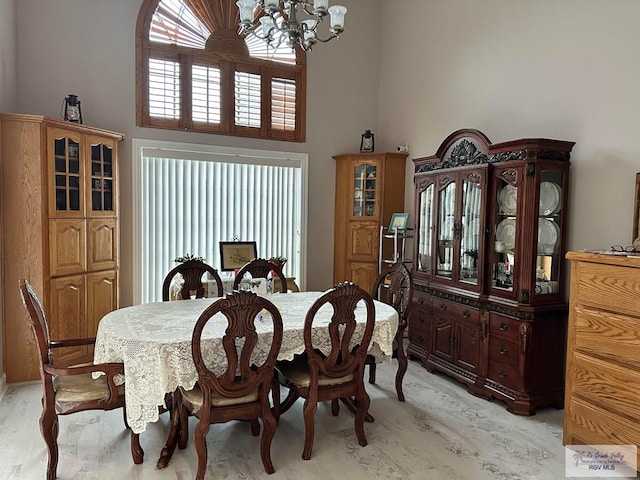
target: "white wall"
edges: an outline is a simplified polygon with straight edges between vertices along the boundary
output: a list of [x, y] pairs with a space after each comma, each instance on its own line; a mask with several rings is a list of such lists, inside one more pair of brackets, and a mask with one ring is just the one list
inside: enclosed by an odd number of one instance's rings
[[[635, 173], [640, 171], [640, 63], [638, 57], [640, 42], [640, 3], [636, 0], [530, 0], [396, 0], [382, 3], [380, 90], [380, 112], [378, 129], [389, 141], [400, 142], [408, 138], [411, 158], [433, 154], [447, 134], [459, 128], [478, 128], [494, 143], [525, 137], [547, 137], [577, 142], [572, 152], [569, 249], [601, 249], [614, 244], [631, 245]], [[409, 187], [406, 198], [410, 209], [413, 192]], [[388, 148], [398, 143], [386, 143]]]
[[19, 108], [21, 112], [58, 116], [63, 98], [70, 93], [76, 93], [81, 101], [84, 123], [124, 133], [126, 138], [121, 147], [121, 304], [131, 304], [132, 273], [131, 162], [131, 138], [145, 138], [310, 153], [310, 171], [308, 289], [326, 289], [332, 284], [334, 162], [331, 155], [358, 150], [361, 132], [376, 125], [377, 112], [379, 52], [375, 33], [379, 22], [379, 0], [366, 1], [348, 0], [343, 2], [349, 9], [346, 20], [346, 30], [341, 39], [318, 45], [308, 56], [307, 142], [303, 144], [247, 139], [135, 127], [135, 24], [141, 0], [20, 0], [18, 4], [19, 82]]
[[[0, 0], [0, 112], [13, 111], [17, 108], [17, 79], [18, 79], [16, 58], [17, 52], [15, 23], [16, 19], [16, 0]], [[0, 327], [0, 372], [4, 372], [4, 352], [3, 329]], [[2, 251], [2, 207], [0, 201], [0, 251]], [[3, 326], [2, 309], [2, 289], [0, 289], [0, 326]], [[0, 375], [0, 399], [4, 392], [4, 376]], [[0, 268], [0, 285], [2, 285], [2, 268]], [[2, 168], [0, 159], [0, 176]]]

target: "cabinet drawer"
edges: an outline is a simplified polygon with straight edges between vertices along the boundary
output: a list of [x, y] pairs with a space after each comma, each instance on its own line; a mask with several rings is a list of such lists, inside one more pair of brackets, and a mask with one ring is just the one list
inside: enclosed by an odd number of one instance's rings
[[[620, 445], [640, 445], [640, 427], [637, 421], [633, 422], [627, 418], [621, 417], [612, 412], [600, 408], [576, 398], [572, 398], [566, 407], [564, 417], [564, 444], [580, 444], [603, 445], [615, 444]], [[637, 458], [640, 460], [640, 450]]]
[[610, 358], [618, 362], [626, 363], [640, 367], [640, 318], [630, 317], [606, 312], [589, 307], [577, 305], [575, 309], [573, 319], [573, 327], [575, 334], [575, 348], [581, 351], [596, 354], [597, 356]]
[[428, 308], [432, 305], [433, 297], [426, 293], [414, 290], [413, 295], [413, 304], [414, 304], [413, 308]]
[[450, 320], [477, 321], [479, 320], [479, 310], [475, 308], [436, 298], [433, 298], [433, 315], [435, 318], [445, 316]]
[[427, 330], [413, 328], [409, 328], [409, 342], [413, 345], [415, 345], [425, 350], [430, 351], [431, 348], [430, 335]]
[[636, 401], [640, 390], [640, 374], [636, 370], [617, 365], [610, 362], [589, 356], [576, 351], [573, 356], [573, 360], [570, 364], [571, 369], [568, 373], [572, 396], [583, 398], [590, 403], [599, 405], [609, 411], [618, 412], [624, 412], [625, 415], [640, 419], [640, 404]]
[[517, 389], [519, 376], [518, 367], [501, 362], [489, 360], [488, 374], [488, 378], [497, 382], [509, 388]]
[[515, 366], [519, 365], [519, 343], [513, 342], [497, 337], [490, 337], [489, 342], [489, 358], [492, 360]]
[[519, 329], [521, 322], [510, 318], [493, 313], [491, 313], [489, 323], [489, 333], [493, 336], [498, 336], [515, 341], [519, 341]]
[[578, 279], [572, 286], [575, 290], [572, 294], [578, 295], [578, 302], [583, 305], [590, 305], [624, 314], [637, 315], [640, 310], [640, 278], [638, 274], [638, 269], [612, 265], [607, 265], [584, 262], [579, 262], [576, 267]]
[[416, 329], [429, 330], [431, 323], [431, 316], [428, 310], [421, 308], [413, 307], [410, 313], [409, 320], [409, 329]]

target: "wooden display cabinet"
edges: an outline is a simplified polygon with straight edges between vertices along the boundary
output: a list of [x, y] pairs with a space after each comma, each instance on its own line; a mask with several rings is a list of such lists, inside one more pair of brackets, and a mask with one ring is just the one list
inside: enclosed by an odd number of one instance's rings
[[454, 132], [446, 138], [434, 156], [415, 159], [416, 213], [414, 260], [414, 305], [409, 321], [409, 357], [420, 359], [428, 370], [444, 372], [467, 384], [471, 392], [482, 397], [495, 397], [505, 401], [510, 412], [530, 416], [538, 405], [563, 405], [563, 365], [567, 305], [564, 300], [563, 281], [563, 255], [566, 238], [569, 160], [573, 142], [543, 139], [526, 139], [493, 144], [480, 131], [468, 129]]
[[[380, 232], [380, 226], [388, 225], [393, 213], [404, 212], [404, 187], [406, 154], [388, 153], [355, 153], [335, 156], [336, 167], [335, 214], [334, 239], [334, 283], [351, 280], [365, 290], [370, 292], [378, 275]], [[393, 241], [389, 238], [382, 242], [383, 257], [391, 257], [393, 250]]]
[[[24, 278], [30, 282], [40, 297], [47, 313], [52, 339], [95, 336], [99, 320], [103, 315], [118, 307], [119, 297], [118, 279], [119, 257], [119, 244], [117, 148], [122, 134], [36, 115], [0, 114], [0, 160], [2, 184], [3, 316], [5, 324], [5, 366], [8, 383], [39, 379], [38, 364], [34, 343], [26, 318], [27, 312], [22, 304], [17, 286], [19, 279]], [[81, 362], [91, 362], [93, 353], [85, 346], [68, 348], [56, 353], [56, 360], [60, 365]]]

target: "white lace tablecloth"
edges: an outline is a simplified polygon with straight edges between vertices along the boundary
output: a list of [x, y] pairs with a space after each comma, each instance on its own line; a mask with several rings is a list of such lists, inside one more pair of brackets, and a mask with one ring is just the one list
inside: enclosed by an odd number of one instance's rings
[[[158, 406], [163, 405], [165, 394], [172, 392], [179, 386], [192, 389], [197, 379], [197, 373], [192, 359], [191, 340], [194, 326], [201, 313], [217, 299], [213, 298], [204, 298], [180, 301], [151, 303], [119, 309], [104, 316], [99, 324], [95, 346], [94, 363], [115, 362], [124, 362], [127, 420], [132, 430], [137, 433], [144, 432], [147, 423], [158, 421]], [[324, 292], [300, 292], [296, 293], [275, 294], [268, 297], [280, 311], [284, 329], [282, 345], [278, 355], [278, 360], [290, 360], [296, 355], [304, 352], [303, 328], [305, 315], [312, 304]], [[375, 301], [376, 321], [369, 353], [374, 354], [379, 362], [391, 357], [398, 320], [397, 312], [391, 306]], [[220, 342], [227, 324], [226, 318], [219, 313], [209, 321], [203, 334], [203, 354], [210, 366], [226, 364], [226, 358]], [[257, 327], [259, 338], [255, 356], [256, 361], [264, 360], [271, 341], [272, 325], [270, 316], [266, 314]], [[325, 306], [318, 313], [313, 326], [323, 326], [329, 323], [332, 311], [330, 307]], [[330, 345], [326, 330], [322, 328], [314, 330], [314, 345]], [[356, 309], [356, 319], [363, 327], [366, 313], [365, 306], [360, 303]]]

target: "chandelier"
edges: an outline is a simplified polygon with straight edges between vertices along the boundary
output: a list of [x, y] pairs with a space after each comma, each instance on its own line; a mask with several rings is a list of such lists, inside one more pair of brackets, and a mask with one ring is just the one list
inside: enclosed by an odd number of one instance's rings
[[[296, 46], [307, 52], [318, 42], [325, 43], [340, 36], [344, 29], [344, 18], [347, 11], [346, 7], [339, 5], [328, 6], [328, 0], [238, 0], [236, 4], [240, 12], [240, 34], [244, 36], [253, 35], [272, 45], [277, 36], [281, 42], [283, 38], [293, 50]], [[329, 36], [322, 38], [318, 36], [316, 29], [326, 15], [330, 16]], [[259, 6], [261, 10], [259, 20], [261, 27], [261, 34], [254, 26], [254, 10]], [[299, 15], [305, 15], [312, 18], [299, 19]]]

